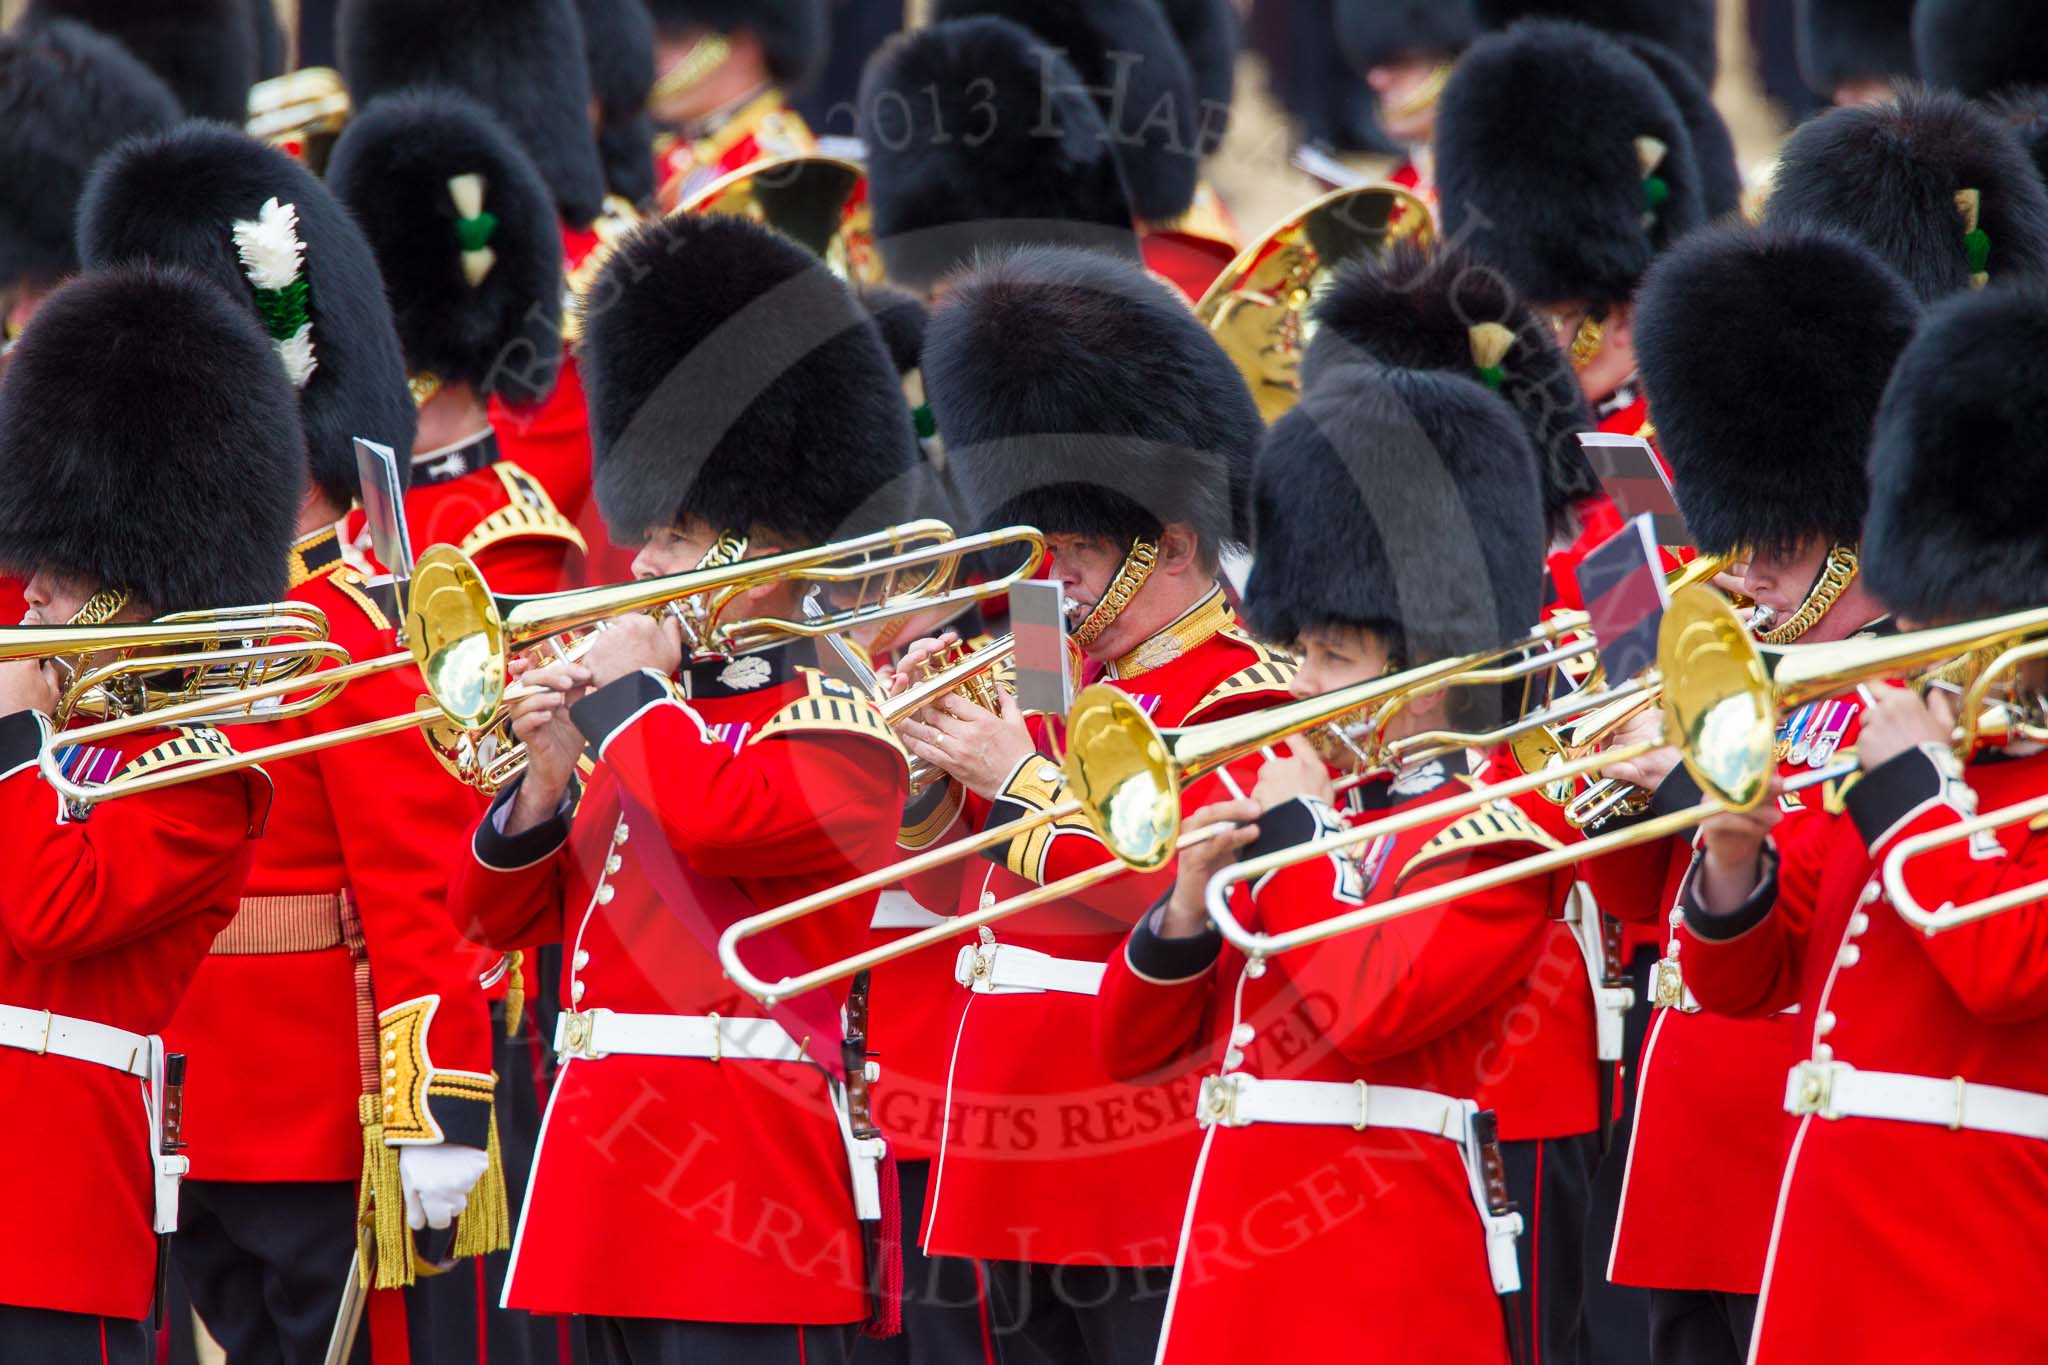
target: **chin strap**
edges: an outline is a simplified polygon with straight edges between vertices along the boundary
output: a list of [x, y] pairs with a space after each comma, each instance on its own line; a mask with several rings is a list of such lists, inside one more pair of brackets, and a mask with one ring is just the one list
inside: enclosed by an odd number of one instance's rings
[[1095, 608], [1071, 633], [1071, 641], [1078, 648], [1086, 650], [1117, 619], [1149, 578], [1157, 563], [1159, 548], [1156, 543], [1141, 537], [1133, 542], [1118, 571]]
[[1858, 576], [1860, 566], [1856, 549], [1838, 545], [1832, 548], [1816, 580], [1800, 607], [1783, 625], [1771, 625], [1768, 620], [1758, 623], [1756, 638], [1763, 643], [1776, 645], [1793, 643], [1820, 621]]

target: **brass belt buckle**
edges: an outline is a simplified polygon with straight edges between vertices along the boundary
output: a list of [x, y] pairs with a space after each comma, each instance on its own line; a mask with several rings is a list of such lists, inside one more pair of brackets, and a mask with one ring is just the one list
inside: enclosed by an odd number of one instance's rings
[[1831, 1121], [1841, 1117], [1832, 1104], [1832, 1088], [1839, 1064], [1806, 1060], [1794, 1066], [1791, 1111], [1798, 1116], [1817, 1116]]
[[41, 1011], [42, 1019], [40, 1038], [35, 1051], [36, 1055], [41, 1056], [47, 1055], [53, 1027], [54, 1016], [52, 1011], [47, 1008]]
[[1200, 1105], [1201, 1116], [1210, 1126], [1237, 1126], [1236, 1104], [1238, 1093], [1237, 1077], [1230, 1075], [1204, 1077], [1201, 1084]]
[[1655, 966], [1652, 989], [1653, 1008], [1668, 1008], [1683, 1009], [1685, 996], [1684, 978], [1679, 963], [1674, 958], [1664, 957], [1659, 959]]

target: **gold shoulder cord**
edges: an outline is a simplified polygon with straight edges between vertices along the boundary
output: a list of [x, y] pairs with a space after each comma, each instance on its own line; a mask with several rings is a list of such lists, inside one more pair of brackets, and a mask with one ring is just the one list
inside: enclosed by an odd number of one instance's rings
[[1857, 552], [1849, 547], [1837, 545], [1831, 551], [1817, 581], [1796, 613], [1784, 624], [1758, 633], [1759, 642], [1776, 645], [1795, 642], [1828, 612], [1856, 578], [1860, 567]]

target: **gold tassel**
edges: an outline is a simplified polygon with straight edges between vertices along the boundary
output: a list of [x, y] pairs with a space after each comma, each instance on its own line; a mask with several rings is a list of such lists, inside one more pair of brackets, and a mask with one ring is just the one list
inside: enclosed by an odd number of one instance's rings
[[412, 1241], [405, 1214], [398, 1149], [385, 1145], [379, 1096], [365, 1095], [359, 1098], [359, 1116], [363, 1127], [364, 1161], [358, 1208], [358, 1243], [364, 1267], [375, 1266], [372, 1289], [404, 1288], [416, 1282]]
[[486, 1171], [470, 1193], [465, 1213], [458, 1219], [452, 1254], [458, 1258], [474, 1257], [509, 1248], [511, 1244], [509, 1202], [495, 1113], [489, 1123]]
[[505, 1037], [517, 1038], [522, 1030], [525, 1005], [525, 985], [523, 975], [524, 956], [522, 950], [513, 950], [506, 954], [505, 963], [507, 978], [505, 1001]]

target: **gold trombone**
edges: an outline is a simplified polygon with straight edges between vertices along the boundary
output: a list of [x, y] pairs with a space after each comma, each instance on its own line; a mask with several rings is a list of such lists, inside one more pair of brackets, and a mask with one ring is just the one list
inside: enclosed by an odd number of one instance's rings
[[[442, 727], [477, 733], [500, 723], [510, 654], [629, 613], [681, 609], [691, 650], [716, 657], [742, 653], [794, 639], [824, 636], [1006, 589], [1011, 579], [965, 589], [950, 587], [962, 557], [995, 545], [1024, 544], [1030, 552], [1017, 578], [1029, 573], [1043, 556], [1043, 540], [1027, 527], [956, 540], [943, 521], [909, 522], [862, 537], [749, 560], [737, 543], [724, 546], [733, 561], [646, 581], [526, 597], [495, 596], [468, 557], [452, 546], [433, 545], [419, 557], [405, 614], [407, 649], [352, 663], [327, 651], [341, 666], [301, 676], [274, 677], [255, 686], [149, 709], [55, 736], [42, 755], [43, 776], [69, 801], [80, 807], [405, 730]], [[78, 783], [63, 774], [53, 758], [56, 744], [95, 744], [145, 729], [301, 716], [328, 702], [349, 683], [410, 664], [418, 665], [428, 692], [415, 711], [240, 753], [170, 765], [104, 783]], [[724, 617], [741, 594], [791, 580], [831, 590], [882, 582], [886, 593], [800, 622], [768, 617], [728, 622]]]
[[[1659, 745], [1647, 742], [1582, 758], [1557, 769], [1482, 787], [1300, 846], [1234, 864], [1212, 879], [1205, 898], [1209, 915], [1225, 939], [1253, 962], [1498, 887], [1686, 831], [1721, 812], [1752, 810], [1766, 798], [1778, 764], [1774, 748], [1781, 710], [1842, 692], [1870, 679], [1925, 673], [1962, 656], [2048, 631], [2048, 608], [1887, 638], [1761, 648], [1723, 597], [1701, 584], [1675, 595], [1660, 628], [1658, 670], [1666, 682], [1659, 696], [1667, 732], [1707, 799], [1695, 806], [1279, 934], [1254, 933], [1236, 919], [1229, 905], [1231, 887], [1278, 869], [1539, 789], [1545, 782], [1644, 755]], [[1793, 791], [1846, 775], [1856, 767], [1851, 755], [1834, 764], [1800, 776], [1785, 786]], [[1967, 713], [1957, 742], [1973, 745], [1983, 722]], [[2003, 655], [1997, 667], [2011, 667], [2015, 655], [2048, 650], [2048, 640]], [[1984, 693], [1973, 686], [1971, 701], [1981, 703]]]
[[113, 595], [90, 604], [80, 617], [99, 617], [56, 626], [28, 625], [0, 628], [0, 660], [48, 659], [65, 680], [52, 718], [60, 729], [77, 715], [110, 718], [143, 713], [179, 702], [201, 700], [228, 708], [246, 688], [268, 680], [297, 676], [328, 662], [346, 662], [346, 652], [327, 642], [328, 622], [319, 609], [292, 602], [169, 614], [145, 623], [117, 624], [104, 619], [118, 612], [126, 599]]
[[[1593, 704], [1581, 693], [1497, 731], [1474, 733], [1438, 731], [1391, 743], [1381, 739], [1391, 718], [1426, 694], [1462, 686], [1493, 686], [1526, 679], [1595, 648], [1589, 639], [1557, 643], [1586, 630], [1583, 614], [1555, 617], [1509, 647], [1434, 663], [1244, 716], [1161, 732], [1126, 694], [1100, 684], [1083, 691], [1069, 715], [1063, 770], [1073, 797], [1041, 812], [956, 841], [823, 891], [737, 921], [722, 934], [718, 952], [726, 975], [753, 997], [773, 1004], [1124, 874], [1158, 870], [1178, 851], [1222, 832], [1219, 827], [1179, 836], [1182, 785], [1294, 735], [1342, 724], [1342, 743], [1372, 763], [1403, 762], [1470, 746], [1497, 743], [1515, 732], [1554, 723], [1573, 705]], [[1105, 863], [811, 971], [769, 982], [752, 973], [738, 953], [741, 943], [773, 928], [1001, 844], [1035, 828], [1078, 814], [1085, 817], [1114, 857]]]

